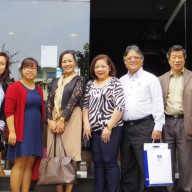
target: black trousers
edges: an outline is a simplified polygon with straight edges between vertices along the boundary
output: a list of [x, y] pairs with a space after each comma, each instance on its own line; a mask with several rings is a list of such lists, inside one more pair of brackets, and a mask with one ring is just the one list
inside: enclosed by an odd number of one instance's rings
[[114, 128], [113, 129], [111, 133], [110, 142], [106, 143], [103, 142], [101, 138], [101, 132], [92, 132], [92, 154], [94, 165], [95, 186], [95, 191], [98, 192], [104, 192], [106, 185], [105, 181], [107, 181], [108, 189], [109, 192], [119, 192], [120, 188], [120, 172], [117, 160], [122, 133], [122, 126], [118, 126]]
[[140, 121], [137, 123], [125, 123], [123, 129], [123, 133], [121, 145], [121, 192], [138, 192], [149, 191], [154, 192], [159, 190], [159, 188], [155, 187], [145, 188], [144, 168], [143, 163], [143, 144], [146, 143], [151, 143], [152, 141], [151, 136], [154, 126], [154, 120], [152, 119], [145, 119], [147, 120]]

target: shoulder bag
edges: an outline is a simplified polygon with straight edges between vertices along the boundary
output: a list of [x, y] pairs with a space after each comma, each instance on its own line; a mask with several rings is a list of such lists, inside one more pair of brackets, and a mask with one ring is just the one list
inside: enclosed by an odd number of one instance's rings
[[[54, 134], [52, 143], [48, 153], [48, 156], [46, 157], [42, 157], [42, 158], [39, 169], [39, 177], [38, 184], [42, 185], [53, 184], [60, 184], [75, 183], [76, 181], [76, 174], [77, 166], [76, 162], [73, 157], [70, 157], [66, 156], [66, 154], [63, 143], [61, 138], [61, 134], [59, 137], [60, 142], [59, 147], [59, 157], [50, 157], [50, 154], [52, 146], [56, 138]], [[61, 153], [63, 149], [64, 153], [65, 156], [63, 157], [62, 158]]]

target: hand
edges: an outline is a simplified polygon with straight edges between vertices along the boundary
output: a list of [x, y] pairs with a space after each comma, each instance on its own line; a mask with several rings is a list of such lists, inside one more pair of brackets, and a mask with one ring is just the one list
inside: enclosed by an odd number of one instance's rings
[[16, 133], [14, 132], [10, 132], [9, 135], [8, 140], [8, 144], [11, 144], [9, 145], [14, 146], [16, 143]]
[[103, 130], [101, 137], [104, 143], [106, 143], [110, 142], [110, 138], [111, 132], [106, 126]]
[[151, 135], [152, 139], [156, 140], [160, 140], [162, 137], [162, 132], [160, 131], [154, 130], [152, 133], [152, 137]]
[[86, 137], [88, 139], [92, 137], [91, 132], [92, 128], [91, 130], [91, 127], [89, 123], [85, 124], [84, 123], [83, 129], [84, 129], [83, 133], [83, 137]]
[[64, 122], [65, 124], [65, 122], [59, 119], [56, 123], [56, 133], [60, 133], [63, 134], [64, 132], [65, 126]]
[[52, 120], [48, 120], [47, 123], [48, 121], [48, 125], [51, 132], [54, 133], [56, 132], [56, 121]]

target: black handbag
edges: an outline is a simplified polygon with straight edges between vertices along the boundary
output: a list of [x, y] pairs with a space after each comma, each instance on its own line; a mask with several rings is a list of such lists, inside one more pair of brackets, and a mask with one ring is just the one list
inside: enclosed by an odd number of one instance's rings
[[91, 140], [86, 138], [87, 137], [83, 137], [82, 140], [82, 150], [84, 151], [91, 150]]
[[4, 149], [4, 144], [2, 140], [2, 132], [0, 130], [0, 151], [1, 153]]

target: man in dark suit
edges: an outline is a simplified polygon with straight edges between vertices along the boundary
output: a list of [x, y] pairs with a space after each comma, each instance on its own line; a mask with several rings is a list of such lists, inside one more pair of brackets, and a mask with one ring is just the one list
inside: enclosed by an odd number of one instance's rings
[[163, 129], [163, 137], [164, 141], [168, 143], [169, 147], [171, 150], [172, 163], [173, 177], [173, 181], [175, 181], [175, 163], [176, 149], [178, 153], [179, 177], [178, 182], [174, 182], [174, 186], [170, 187], [167, 187], [166, 191], [183, 192], [192, 192], [192, 164], [191, 166], [192, 158], [192, 72], [188, 70], [184, 67], [186, 58], [186, 52], [181, 45], [174, 45], [169, 48], [167, 55], [167, 58], [171, 68], [171, 70], [159, 77], [160, 82], [162, 87], [164, 103], [165, 111], [165, 116], [166, 120], [165, 125]]

